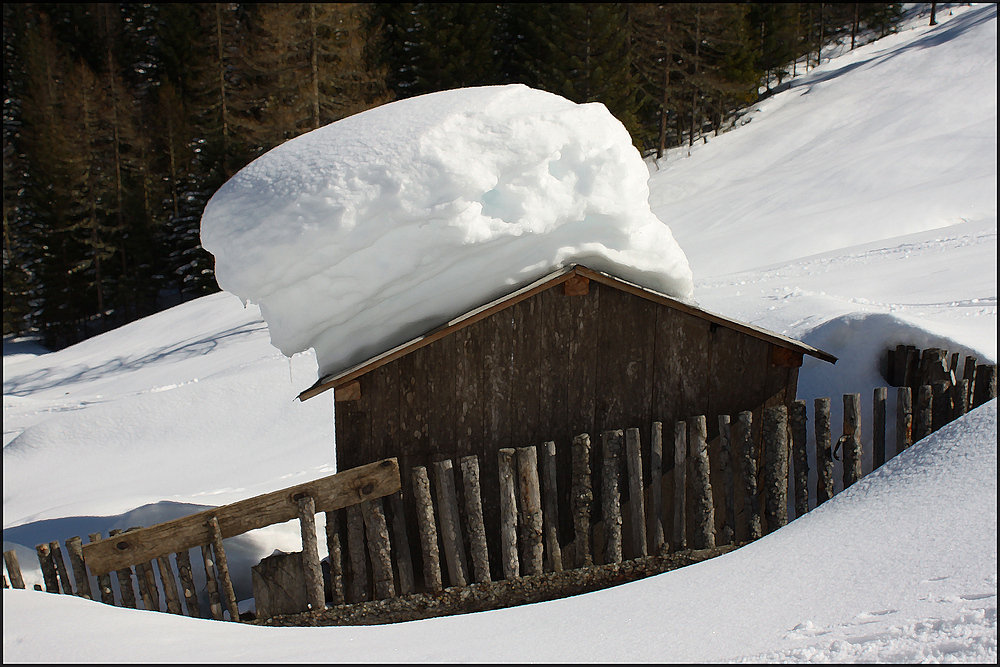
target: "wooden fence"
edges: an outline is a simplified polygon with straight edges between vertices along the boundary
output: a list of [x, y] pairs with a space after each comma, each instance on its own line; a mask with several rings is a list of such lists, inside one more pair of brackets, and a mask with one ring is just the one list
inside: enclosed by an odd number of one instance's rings
[[[757, 425], [752, 412], [718, 416], [719, 436], [708, 443], [706, 416], [675, 423], [666, 435], [658, 422], [647, 436], [634, 428], [604, 431], [596, 443], [585, 433], [562, 445], [570, 448], [569, 489], [557, 489], [556, 443], [498, 450], [499, 499], [500, 534], [486, 535], [478, 458], [474, 455], [411, 469], [413, 498], [402, 498], [395, 458], [356, 468], [337, 475], [151, 527], [124, 531], [104, 540], [96, 533], [85, 546], [77, 536], [65, 542], [74, 579], [70, 579], [58, 541], [36, 547], [47, 590], [93, 597], [86, 568], [98, 578], [100, 599], [109, 604], [158, 609], [201, 617], [187, 549], [201, 549], [211, 618], [239, 618], [221, 539], [298, 517], [304, 551], [265, 558], [252, 572], [259, 620], [313, 610], [310, 623], [383, 622], [510, 605], [589, 590], [679, 566], [763, 536], [829, 499], [862, 477], [863, 447], [870, 441], [873, 469], [951, 420], [996, 396], [996, 367], [966, 362], [963, 380], [954, 377], [957, 357], [930, 350], [920, 353], [897, 347], [891, 361], [906, 359], [896, 402], [895, 448], [886, 445], [888, 387], [873, 390], [871, 441], [861, 439], [861, 395], [845, 394], [842, 433], [834, 439], [830, 398], [816, 398], [813, 404], [816, 486], [810, 495], [807, 406], [804, 400], [764, 409]], [[314, 512], [325, 511], [328, 560], [320, 562]], [[13, 552], [4, 555], [13, 587], [25, 586]], [[120, 601], [114, 600], [110, 572], [119, 579]], [[406, 504], [413, 506], [416, 526], [407, 526]], [[835, 459], [842, 461], [841, 483], [834, 479]], [[168, 557], [175, 553], [176, 573]], [[561, 525], [573, 526], [569, 536]]]

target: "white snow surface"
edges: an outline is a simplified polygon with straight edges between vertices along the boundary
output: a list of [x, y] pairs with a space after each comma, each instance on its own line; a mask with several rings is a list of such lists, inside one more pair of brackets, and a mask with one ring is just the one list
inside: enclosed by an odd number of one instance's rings
[[[804, 340], [840, 357], [836, 365], [805, 360], [797, 394], [811, 406], [814, 397], [833, 397], [835, 425], [842, 392], [871, 396], [885, 348], [900, 343], [940, 347], [996, 362], [996, 5], [938, 6], [939, 26], [927, 27], [927, 8], [900, 33], [833, 58], [756, 107], [750, 123], [649, 165], [650, 202], [660, 219], [668, 220], [696, 272], [698, 298], [708, 309]], [[499, 611], [376, 627], [261, 628], [109, 607], [70, 596], [4, 590], [4, 662], [657, 662], [997, 662], [997, 418], [994, 400], [920, 442], [824, 505], [754, 543], [712, 561], [587, 595]], [[28, 586], [42, 581], [33, 545], [50, 540], [161, 521], [327, 475], [336, 470], [331, 401], [322, 397], [301, 403], [294, 396], [314, 381], [320, 369], [313, 351], [287, 357], [272, 346], [259, 308], [224, 292], [185, 304], [55, 353], [26, 340], [4, 339], [3, 549], [16, 549]], [[226, 541], [241, 608], [253, 608], [248, 572], [264, 555], [301, 549], [297, 525], [293, 521]], [[763, 166], [758, 160], [781, 147], [784, 155]], [[698, 201], [717, 215], [699, 223]], [[865, 448], [870, 451], [870, 420], [862, 418]], [[474, 266], [461, 280], [479, 280]], [[877, 184], [880, 197], [860, 187]]]
[[692, 274], [668, 227], [649, 211], [648, 171], [625, 128], [600, 102], [578, 105], [557, 95], [515, 84], [438, 92], [383, 105], [304, 134], [266, 153], [238, 173], [211, 198], [202, 219], [202, 244], [215, 255], [219, 286], [260, 306], [274, 345], [288, 355], [314, 348], [322, 374], [336, 372], [422, 334], [448, 320], [571, 263], [587, 264], [684, 300], [692, 299]]

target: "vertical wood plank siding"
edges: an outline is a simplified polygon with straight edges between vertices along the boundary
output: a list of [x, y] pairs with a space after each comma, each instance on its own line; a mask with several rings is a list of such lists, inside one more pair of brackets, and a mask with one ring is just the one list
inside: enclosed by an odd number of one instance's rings
[[[793, 400], [798, 368], [772, 364], [772, 343], [592, 280], [587, 295], [566, 295], [558, 284], [359, 376], [361, 398], [335, 402], [338, 469], [347, 469], [394, 455], [400, 461], [406, 521], [416, 526], [410, 469], [476, 454], [479, 460], [484, 524], [488, 536], [500, 534], [497, 450], [556, 443], [560, 543], [567, 545], [573, 538], [571, 442], [576, 435], [589, 432], [593, 441], [605, 430], [639, 427], [644, 446], [653, 421], [671, 425], [698, 415], [707, 416], [710, 466], [714, 477], [720, 471], [717, 415], [753, 411], [753, 443], [759, 453], [761, 410]], [[502, 577], [498, 540], [488, 540], [490, 562], [494, 578]], [[591, 452], [592, 488], [602, 488], [599, 446]], [[722, 479], [712, 479], [717, 505], [724, 506]], [[673, 493], [671, 476], [667, 474], [662, 492], [669, 506]], [[643, 456], [643, 483], [650, 483], [649, 456]], [[413, 553], [420, 553], [416, 529], [409, 535]], [[672, 535], [672, 516], [667, 516], [663, 528], [666, 535]], [[742, 470], [735, 468], [737, 489], [743, 487]], [[672, 457], [665, 457], [663, 473], [672, 470]], [[737, 494], [736, 514], [742, 514], [742, 494]], [[626, 501], [629, 489], [623, 478], [620, 488]], [[725, 513], [715, 513], [720, 531]]]

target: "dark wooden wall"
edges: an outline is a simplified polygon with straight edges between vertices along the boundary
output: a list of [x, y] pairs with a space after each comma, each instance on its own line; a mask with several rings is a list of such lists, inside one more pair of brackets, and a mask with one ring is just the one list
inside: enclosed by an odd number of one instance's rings
[[[764, 407], [794, 400], [798, 368], [772, 365], [772, 343], [590, 280], [588, 295], [566, 296], [559, 284], [359, 377], [361, 398], [335, 402], [338, 469], [343, 470], [391, 456], [399, 457], [404, 497], [411, 498], [410, 468], [452, 458], [457, 472], [459, 457], [478, 454], [488, 536], [499, 535], [497, 450], [556, 441], [562, 541], [573, 539], [569, 518], [570, 444], [574, 435], [589, 433], [593, 442], [595, 490], [600, 488], [600, 433], [609, 429], [639, 427], [646, 452], [652, 421], [663, 422], [665, 471], [671, 469], [674, 423], [700, 414], [708, 418], [709, 439], [717, 442], [717, 415], [753, 410], [756, 425]], [[711, 452], [713, 469], [718, 469], [717, 445]], [[408, 517], [413, 540], [416, 545], [414, 517]], [[500, 562], [497, 554], [491, 554], [494, 567]]]

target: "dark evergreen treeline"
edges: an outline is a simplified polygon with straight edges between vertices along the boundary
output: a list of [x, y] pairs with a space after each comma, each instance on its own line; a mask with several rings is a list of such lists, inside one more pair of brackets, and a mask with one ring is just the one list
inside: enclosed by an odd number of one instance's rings
[[4, 3], [3, 220], [3, 333], [39, 332], [51, 347], [61, 347], [216, 289], [211, 256], [199, 246], [199, 221], [205, 203], [222, 183], [258, 155], [299, 134], [390, 100], [458, 87], [521, 82], [580, 102], [601, 101], [624, 123], [642, 152], [659, 152], [724, 127], [740, 109], [791, 72], [795, 59], [815, 60], [819, 46], [839, 37], [889, 33], [900, 16], [900, 4], [842, 3], [741, 3], [194, 3]]

